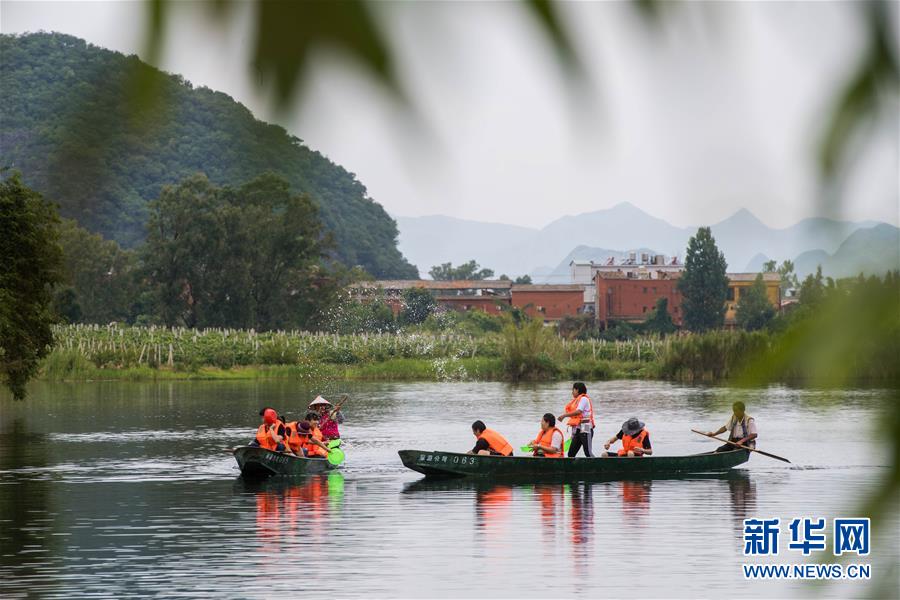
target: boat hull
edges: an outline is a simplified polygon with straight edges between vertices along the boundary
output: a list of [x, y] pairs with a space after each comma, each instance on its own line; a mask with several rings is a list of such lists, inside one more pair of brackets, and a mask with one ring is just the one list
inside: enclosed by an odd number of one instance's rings
[[313, 459], [294, 456], [254, 446], [244, 446], [234, 449], [234, 455], [243, 477], [252, 478], [285, 477], [293, 477], [326, 472], [336, 468], [324, 459]]
[[666, 477], [681, 474], [724, 472], [749, 460], [749, 451], [742, 450], [681, 456], [656, 456], [636, 458], [573, 458], [551, 459], [528, 457], [508, 457], [477, 455], [438, 451], [400, 450], [399, 454], [403, 465], [430, 478], [453, 477], [496, 478], [526, 480], [542, 480], [547, 479], [568, 481]]

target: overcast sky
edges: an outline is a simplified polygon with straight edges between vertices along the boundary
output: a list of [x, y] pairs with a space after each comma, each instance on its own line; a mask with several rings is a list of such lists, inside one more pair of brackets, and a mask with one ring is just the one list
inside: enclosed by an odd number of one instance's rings
[[[334, 54], [320, 53], [300, 95], [286, 113], [275, 113], [271, 98], [250, 77], [248, 52], [254, 38], [247, 4], [241, 5], [239, 17], [221, 26], [196, 3], [180, 3], [158, 66], [200, 85], [227, 92], [261, 118], [277, 122], [358, 176], [373, 197], [393, 215], [413, 216], [434, 214], [539, 227], [560, 216], [602, 209], [626, 200], [679, 226], [713, 223], [746, 206], [769, 226], [787, 226], [806, 216], [883, 220], [897, 225], [900, 216], [900, 131], [897, 116], [855, 151], [856, 163], [846, 183], [846, 201], [836, 207], [821, 200], [814, 162], [815, 146], [836, 91], [860, 60], [864, 40], [862, 27], [850, 3], [701, 3], [674, 6], [663, 30], [651, 30], [623, 3], [569, 3], [561, 8], [589, 73], [592, 91], [572, 94], [550, 49], [528, 14], [514, 3], [382, 3], [374, 5], [391, 36], [402, 78], [422, 118], [415, 121], [354, 63]], [[0, 27], [5, 34], [41, 30], [67, 32], [109, 49], [141, 54], [143, 48], [144, 6], [135, 2], [14, 2], [0, 1]]]

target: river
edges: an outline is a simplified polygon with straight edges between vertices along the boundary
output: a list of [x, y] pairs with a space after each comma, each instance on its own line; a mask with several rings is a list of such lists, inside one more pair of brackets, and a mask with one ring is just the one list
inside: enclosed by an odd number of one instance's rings
[[[276, 597], [573, 597], [577, 596], [688, 597], [854, 596], [873, 593], [872, 583], [852, 581], [811, 588], [810, 583], [745, 581], [742, 563], [803, 563], [802, 553], [787, 550], [787, 521], [794, 517], [850, 517], [885, 472], [887, 450], [872, 433], [883, 398], [878, 390], [830, 392], [779, 387], [757, 390], [688, 387], [655, 382], [618, 381], [589, 384], [598, 418], [596, 450], [632, 414], [647, 422], [656, 455], [704, 452], [715, 446], [689, 429], [714, 430], [728, 419], [731, 401], [742, 399], [759, 424], [760, 448], [792, 459], [791, 465], [758, 456], [726, 476], [564, 485], [506, 485], [495, 482], [423, 484], [419, 474], [403, 469], [395, 451], [405, 448], [466, 451], [474, 444], [469, 424], [479, 418], [508, 437], [516, 448], [534, 437], [543, 412], [560, 413], [569, 393], [567, 385], [510, 386], [497, 383], [346, 384], [324, 392], [350, 394], [343, 431], [347, 461], [341, 472], [288, 483], [245, 483], [225, 448], [251, 440], [264, 404], [294, 417], [319, 391], [293, 381], [232, 382], [36, 383], [24, 404], [0, 396], [0, 584], [4, 597], [34, 595]], [[781, 556], [760, 558], [743, 556], [743, 519], [782, 518]], [[896, 520], [873, 532], [872, 570], [896, 568], [900, 529]]]

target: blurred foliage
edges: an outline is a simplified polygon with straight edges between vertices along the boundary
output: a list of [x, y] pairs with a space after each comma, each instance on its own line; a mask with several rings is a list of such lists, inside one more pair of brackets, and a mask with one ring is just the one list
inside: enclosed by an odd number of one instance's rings
[[558, 353], [559, 339], [550, 328], [545, 327], [541, 319], [525, 319], [519, 322], [511, 321], [501, 331], [503, 369], [508, 379], [514, 382], [552, 378], [559, 372], [559, 367], [553, 356]]
[[[76, 220], [80, 226], [130, 248], [143, 242], [149, 202], [158, 197], [163, 187], [200, 172], [216, 185], [237, 186], [270, 170], [284, 176], [295, 193], [306, 193], [318, 207], [320, 217], [335, 239], [334, 256], [350, 268], [359, 264], [375, 277], [416, 278], [416, 269], [407, 263], [396, 248], [397, 226], [354, 176], [279, 127], [256, 120], [250, 112], [227, 95], [204, 88], [195, 88], [181, 77], [160, 72], [135, 58], [99, 48], [67, 35], [42, 33], [19, 36], [0, 35], [0, 121], [0, 163], [16, 165], [26, 183], [60, 205], [62, 215]], [[157, 102], [136, 102], [132, 88], [137, 73], [147, 80]]]
[[882, 115], [896, 123], [898, 86], [900, 88], [900, 68], [897, 55], [897, 3], [886, 0], [866, 0], [854, 4], [864, 20], [866, 29], [866, 48], [854, 72], [837, 95], [819, 147], [818, 159], [821, 171], [828, 178], [834, 177], [850, 162], [849, 151], [854, 133], [860, 132], [867, 124], [871, 130], [864, 135], [871, 135], [878, 128], [877, 123]]
[[55, 318], [52, 308], [52, 289], [62, 278], [62, 252], [58, 242], [58, 216], [56, 208], [39, 194], [25, 186], [17, 173], [0, 180], [0, 292], [0, 382], [8, 388], [16, 400], [25, 399], [25, 384], [36, 373], [40, 362], [48, 353], [53, 340], [51, 325]]

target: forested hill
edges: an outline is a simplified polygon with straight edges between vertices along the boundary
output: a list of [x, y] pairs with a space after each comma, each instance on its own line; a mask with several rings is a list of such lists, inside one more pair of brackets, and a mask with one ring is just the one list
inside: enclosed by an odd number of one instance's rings
[[[269, 170], [283, 175], [297, 192], [307, 192], [320, 207], [322, 220], [334, 236], [337, 257], [349, 266], [361, 265], [375, 277], [388, 278], [416, 277], [416, 271], [396, 249], [397, 226], [380, 205], [373, 201], [355, 176], [310, 148], [282, 128], [256, 120], [249, 110], [226, 94], [193, 86], [181, 77], [164, 73], [141, 62], [138, 58], [99, 48], [70, 35], [40, 33], [21, 36], [0, 35], [0, 166], [11, 166], [21, 171], [25, 182], [61, 205], [62, 215], [76, 219], [81, 225], [130, 247], [142, 242], [149, 201], [157, 197], [162, 186], [202, 171], [217, 185], [239, 185]], [[161, 101], [152, 105], [135, 93], [134, 81], [159, 89]]]

